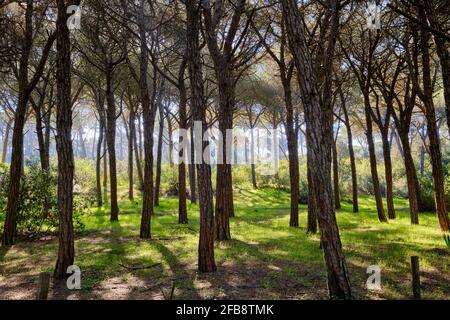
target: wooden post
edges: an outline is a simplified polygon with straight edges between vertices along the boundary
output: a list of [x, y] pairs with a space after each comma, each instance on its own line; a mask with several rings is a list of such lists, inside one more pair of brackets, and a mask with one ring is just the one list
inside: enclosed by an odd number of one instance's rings
[[47, 300], [48, 296], [50, 281], [50, 273], [46, 272], [39, 274], [38, 290], [37, 295], [37, 300]]
[[420, 276], [419, 257], [415, 256], [411, 257], [411, 263], [412, 279], [412, 283], [413, 293], [414, 299], [421, 299], [421, 291]]

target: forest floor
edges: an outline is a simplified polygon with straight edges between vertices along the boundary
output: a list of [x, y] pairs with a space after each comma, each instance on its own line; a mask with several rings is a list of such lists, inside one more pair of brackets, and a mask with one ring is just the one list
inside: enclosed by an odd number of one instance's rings
[[[240, 189], [235, 194], [236, 216], [231, 223], [232, 241], [216, 243], [215, 253], [218, 272], [213, 274], [199, 274], [196, 269], [199, 222], [197, 205], [189, 205], [189, 226], [177, 225], [177, 199], [163, 199], [152, 220], [152, 240], [139, 240], [140, 211], [137, 204], [127, 200], [124, 191], [121, 206], [120, 222], [110, 224], [107, 207], [84, 216], [85, 230], [76, 234], [76, 263], [82, 270], [82, 289], [78, 291], [67, 291], [63, 283], [53, 283], [50, 292], [50, 299], [169, 299], [173, 288], [173, 299], [327, 299], [326, 274], [318, 235], [308, 236], [306, 232], [306, 208], [302, 206], [300, 214], [300, 229], [289, 228], [289, 198], [287, 193], [270, 189], [258, 190]], [[398, 219], [387, 224], [378, 223], [374, 200], [365, 196], [360, 203], [361, 213], [354, 214], [350, 203], [345, 201], [337, 215], [353, 293], [357, 299], [411, 299], [410, 256], [420, 256], [422, 295], [424, 299], [450, 299], [450, 250], [446, 248], [435, 214], [421, 214], [421, 226], [410, 226], [407, 200], [396, 199]], [[0, 299], [35, 299], [37, 280], [40, 272], [51, 272], [55, 264], [58, 242], [55, 236], [48, 236], [29, 242], [21, 242], [11, 248], [0, 248]], [[367, 268], [377, 264], [381, 269], [382, 288], [379, 292], [366, 290]]]

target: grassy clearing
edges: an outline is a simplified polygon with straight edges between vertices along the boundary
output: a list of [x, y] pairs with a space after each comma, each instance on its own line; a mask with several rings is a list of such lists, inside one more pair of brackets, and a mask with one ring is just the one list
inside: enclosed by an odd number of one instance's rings
[[[96, 209], [83, 218], [86, 229], [76, 237], [76, 264], [82, 268], [82, 292], [68, 293], [56, 286], [53, 291], [53, 298], [100, 298], [163, 299], [175, 284], [175, 298], [198, 299], [224, 298], [307, 299], [323, 299], [327, 298], [325, 270], [318, 236], [308, 236], [305, 231], [306, 219], [306, 208], [302, 205], [300, 216], [300, 229], [289, 228], [289, 198], [287, 193], [270, 189], [258, 190], [236, 190], [235, 200], [237, 217], [232, 219], [231, 226], [233, 241], [216, 243], [216, 262], [219, 268], [216, 274], [203, 275], [197, 274], [196, 267], [199, 221], [198, 206], [189, 205], [189, 226], [177, 225], [177, 199], [163, 199], [152, 220], [153, 240], [145, 241], [139, 239], [140, 210], [137, 202], [126, 201], [124, 193], [121, 205], [120, 223], [109, 222], [108, 208]], [[360, 201], [361, 213], [353, 215], [351, 204], [344, 201], [342, 210], [337, 213], [338, 221], [352, 285], [356, 297], [360, 299], [408, 299], [411, 295], [409, 263], [411, 255], [419, 255], [422, 271], [423, 297], [427, 299], [450, 299], [450, 252], [446, 248], [434, 214], [421, 214], [421, 226], [411, 226], [409, 217], [407, 200], [396, 199], [398, 219], [387, 224], [378, 223], [374, 199], [363, 197]], [[57, 241], [52, 237], [29, 243], [21, 243], [7, 251], [3, 247], [0, 251], [0, 298], [32, 298], [35, 280], [40, 271], [52, 271], [57, 250]], [[369, 265], [379, 265], [382, 270], [382, 292], [368, 292], [365, 288], [366, 270]], [[142, 270], [131, 270], [123, 267], [146, 268]]]

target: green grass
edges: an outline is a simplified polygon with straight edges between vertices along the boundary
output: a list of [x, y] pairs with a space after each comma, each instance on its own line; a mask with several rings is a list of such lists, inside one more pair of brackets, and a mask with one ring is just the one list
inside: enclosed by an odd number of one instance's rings
[[[94, 209], [84, 216], [85, 230], [76, 236], [76, 264], [81, 267], [83, 288], [80, 298], [107, 298], [105, 284], [137, 282], [137, 286], [120, 298], [152, 298], [161, 290], [169, 290], [175, 284], [175, 298], [239, 298], [294, 299], [327, 298], [326, 285], [326, 274], [318, 235], [310, 236], [306, 234], [306, 207], [301, 206], [300, 217], [300, 228], [289, 228], [289, 198], [288, 193], [271, 189], [257, 190], [245, 190], [235, 191], [236, 218], [231, 221], [232, 241], [216, 243], [215, 254], [218, 271], [215, 275], [200, 275], [196, 273], [199, 218], [197, 205], [189, 205], [189, 226], [177, 225], [177, 199], [162, 199], [152, 220], [152, 240], [139, 240], [140, 209], [138, 203], [122, 199], [120, 221], [114, 224], [109, 221], [108, 208]], [[344, 200], [337, 217], [351, 282], [355, 296], [362, 299], [407, 299], [411, 297], [410, 278], [410, 256], [416, 255], [420, 257], [424, 299], [448, 299], [450, 295], [450, 253], [447, 249], [434, 214], [421, 214], [419, 227], [410, 224], [407, 200], [397, 199], [396, 206], [398, 218], [386, 224], [378, 223], [374, 199], [363, 196], [360, 200], [361, 213], [352, 214], [352, 204]], [[57, 241], [51, 239], [30, 244], [20, 244], [8, 251], [0, 251], [0, 282], [15, 273], [35, 277], [39, 272], [52, 270], [57, 249]], [[369, 265], [379, 265], [382, 270], [382, 292], [370, 292], [365, 289], [366, 270]], [[120, 266], [156, 266], [144, 270], [130, 271]], [[139, 291], [139, 283], [149, 291]]]

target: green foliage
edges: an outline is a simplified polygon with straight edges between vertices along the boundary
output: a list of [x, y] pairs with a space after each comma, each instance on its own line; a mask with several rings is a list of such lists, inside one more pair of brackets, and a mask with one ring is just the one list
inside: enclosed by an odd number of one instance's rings
[[[58, 228], [59, 222], [57, 207], [57, 170], [53, 167], [47, 171], [40, 168], [38, 164], [35, 163], [25, 168], [24, 175], [21, 180], [19, 200], [19, 207], [17, 223], [17, 230], [19, 234], [34, 235], [47, 231], [53, 231]], [[84, 228], [82, 221], [82, 216], [93, 202], [93, 194], [81, 191], [84, 187], [80, 187], [79, 191], [75, 192], [73, 202], [74, 210], [73, 217], [75, 229], [80, 230]], [[3, 211], [6, 206], [9, 181], [9, 172], [7, 166], [3, 165], [0, 168], [0, 204]]]
[[444, 234], [444, 240], [448, 248], [450, 248], [450, 229], [449, 232]]

